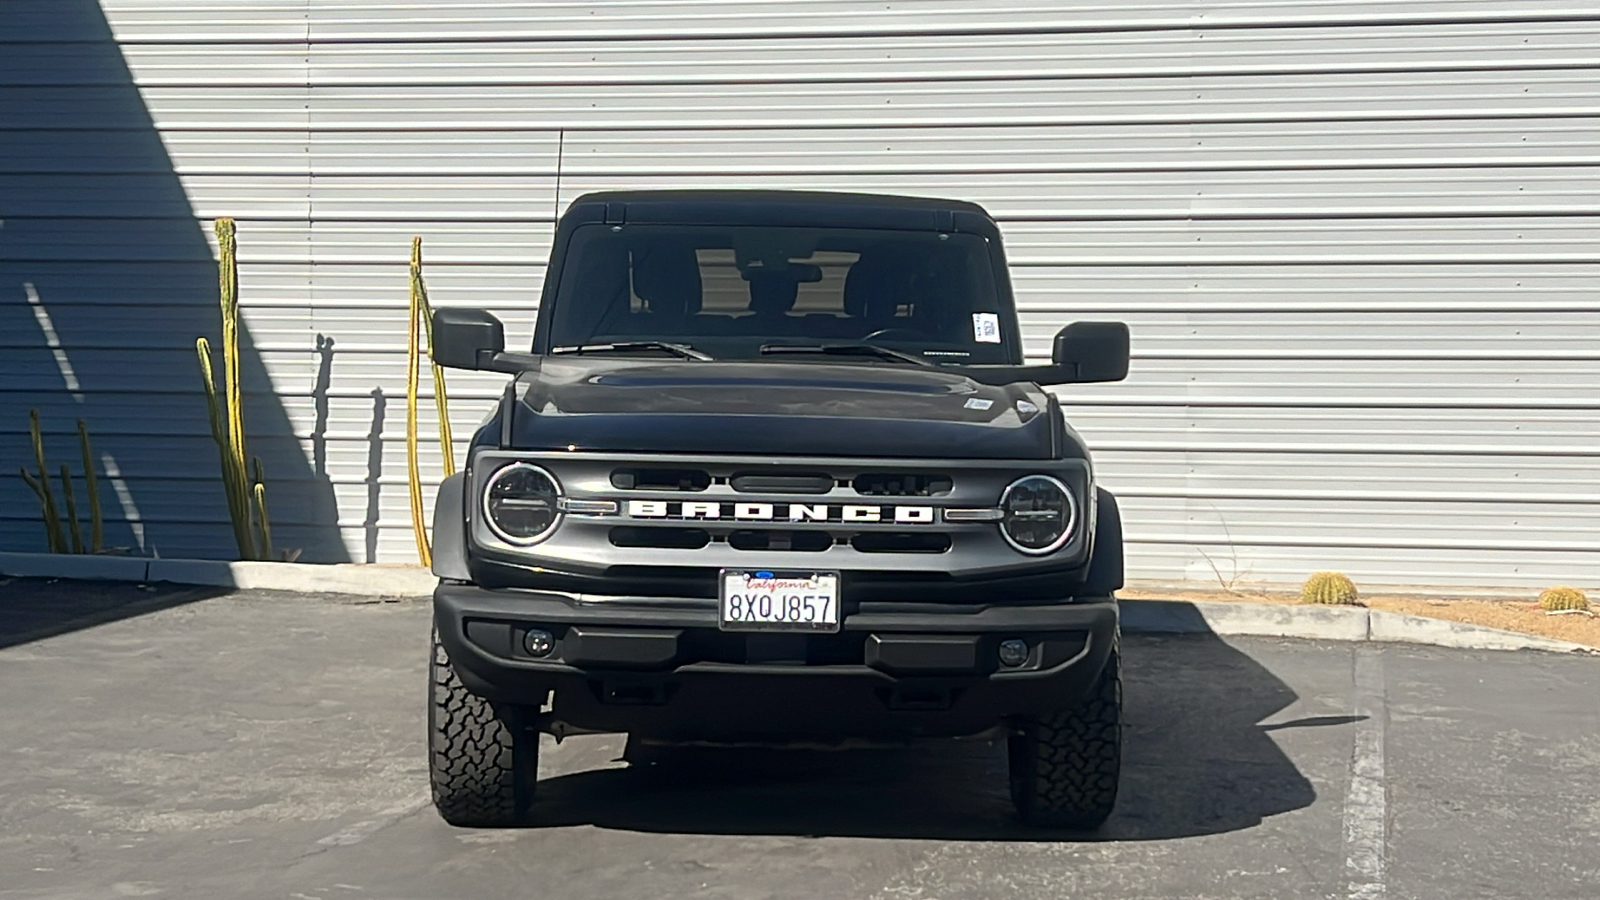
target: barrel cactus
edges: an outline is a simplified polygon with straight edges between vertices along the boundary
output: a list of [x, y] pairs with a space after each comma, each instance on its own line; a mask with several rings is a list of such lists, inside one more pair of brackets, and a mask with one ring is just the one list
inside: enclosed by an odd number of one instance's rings
[[1358, 605], [1358, 592], [1352, 580], [1344, 574], [1336, 572], [1316, 572], [1309, 577], [1303, 587], [1301, 597], [1303, 603], [1331, 605]]
[[1542, 592], [1538, 599], [1539, 604], [1544, 610], [1553, 612], [1564, 611], [1588, 611], [1590, 607], [1586, 594], [1580, 589], [1562, 586], [1550, 588]]

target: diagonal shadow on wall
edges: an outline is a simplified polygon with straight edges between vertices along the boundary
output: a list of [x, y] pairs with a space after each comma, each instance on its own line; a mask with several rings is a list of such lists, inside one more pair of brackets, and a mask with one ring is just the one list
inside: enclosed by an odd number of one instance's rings
[[[0, 441], [0, 550], [45, 550], [37, 503], [17, 472], [32, 457], [26, 430], [28, 409], [40, 409], [52, 465], [67, 462], [81, 472], [74, 420], [85, 419], [101, 456], [101, 501], [107, 517], [106, 544], [166, 557], [236, 557], [198, 374], [193, 339], [206, 334], [219, 347], [216, 271], [203, 223], [197, 218], [97, 0], [8, 0], [0, 36]], [[265, 464], [276, 545], [301, 550], [306, 561], [345, 561], [332, 487], [311, 464], [246, 327], [240, 346], [250, 451]], [[309, 382], [317, 359], [308, 322], [304, 347], [281, 351], [286, 366], [303, 365]], [[251, 286], [245, 275], [241, 294], [248, 310]], [[249, 243], [248, 227], [241, 226], [241, 247]]]

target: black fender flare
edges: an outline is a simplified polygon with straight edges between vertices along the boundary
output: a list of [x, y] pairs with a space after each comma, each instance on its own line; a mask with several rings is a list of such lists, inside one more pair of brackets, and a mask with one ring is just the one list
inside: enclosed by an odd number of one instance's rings
[[465, 473], [456, 473], [445, 478], [438, 489], [433, 516], [432, 543], [432, 573], [442, 579], [470, 582], [472, 577], [468, 566], [464, 499]]
[[1094, 544], [1088, 570], [1081, 591], [1086, 596], [1107, 596], [1124, 586], [1124, 562], [1123, 539], [1119, 506], [1115, 496], [1104, 488], [1096, 486], [1096, 507]]

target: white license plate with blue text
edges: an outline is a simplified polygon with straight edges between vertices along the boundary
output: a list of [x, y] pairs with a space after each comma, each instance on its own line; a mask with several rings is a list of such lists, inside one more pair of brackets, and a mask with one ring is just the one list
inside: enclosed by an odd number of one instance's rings
[[723, 570], [721, 574], [720, 605], [720, 625], [723, 630], [764, 631], [818, 631], [835, 632], [839, 630], [839, 573], [788, 572], [767, 570]]

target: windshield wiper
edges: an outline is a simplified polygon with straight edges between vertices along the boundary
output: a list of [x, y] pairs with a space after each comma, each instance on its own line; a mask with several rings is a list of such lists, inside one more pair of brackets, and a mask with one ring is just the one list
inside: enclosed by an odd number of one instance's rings
[[714, 358], [686, 344], [649, 340], [638, 341], [618, 342], [556, 347], [550, 350], [550, 355], [575, 355], [621, 351], [648, 350], [662, 350], [684, 359], [704, 361]]
[[871, 344], [843, 344], [809, 345], [765, 344], [760, 347], [760, 351], [763, 355], [786, 354], [813, 354], [870, 356], [892, 361], [907, 363], [920, 366], [932, 366], [931, 362], [906, 353]]

